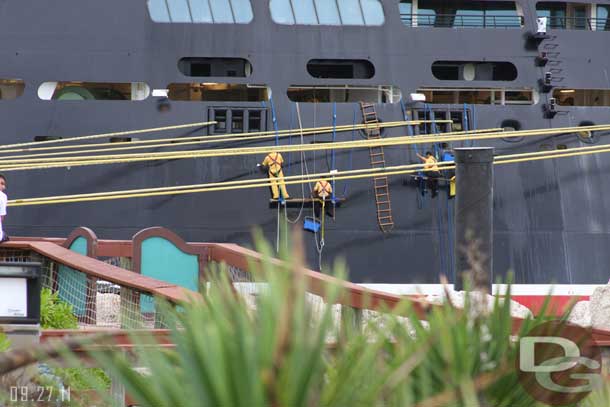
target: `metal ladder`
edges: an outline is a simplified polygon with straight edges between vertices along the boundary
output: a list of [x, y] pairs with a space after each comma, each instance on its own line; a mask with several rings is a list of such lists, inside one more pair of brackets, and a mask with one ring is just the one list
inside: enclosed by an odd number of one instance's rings
[[[387, 176], [374, 177], [374, 190], [378, 224], [382, 232], [386, 233], [392, 230], [394, 226], [392, 214], [388, 178]], [[365, 129], [368, 140], [381, 138], [378, 118], [374, 104], [360, 102], [361, 112], [362, 110], [363, 120], [365, 124], [378, 124], [373, 128]], [[373, 146], [369, 148], [371, 168], [385, 168], [385, 157], [383, 147], [379, 146]]]

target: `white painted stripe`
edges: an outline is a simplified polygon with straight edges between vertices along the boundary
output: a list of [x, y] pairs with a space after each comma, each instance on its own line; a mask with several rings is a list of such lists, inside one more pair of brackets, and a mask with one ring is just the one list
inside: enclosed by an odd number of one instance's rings
[[[596, 288], [604, 285], [578, 285], [560, 284], [556, 285], [548, 284], [517, 284], [511, 286], [512, 295], [523, 296], [545, 296], [549, 294], [555, 295], [568, 296], [574, 295], [583, 296], [590, 296]], [[443, 293], [445, 289], [443, 285], [439, 284], [359, 284], [360, 286], [397, 295], [439, 295]], [[507, 285], [503, 284], [495, 284], [492, 289], [494, 294], [498, 293], [505, 294]], [[448, 284], [449, 289], [453, 291], [453, 284]]]

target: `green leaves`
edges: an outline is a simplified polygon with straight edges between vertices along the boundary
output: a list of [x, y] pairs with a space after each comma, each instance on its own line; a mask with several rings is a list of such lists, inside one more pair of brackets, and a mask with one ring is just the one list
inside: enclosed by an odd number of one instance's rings
[[1, 331], [0, 332], [0, 352], [3, 352], [9, 349], [10, 345], [10, 342], [5, 334]]
[[52, 293], [50, 289], [44, 287], [41, 292], [41, 327], [44, 329], [76, 329], [78, 326], [78, 321], [76, 317], [73, 313], [73, 306], [60, 299], [58, 293]]

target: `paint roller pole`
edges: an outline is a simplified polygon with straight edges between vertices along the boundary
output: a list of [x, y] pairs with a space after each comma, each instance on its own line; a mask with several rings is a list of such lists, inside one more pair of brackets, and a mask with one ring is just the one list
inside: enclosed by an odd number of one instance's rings
[[493, 161], [494, 149], [490, 147], [455, 148], [456, 175], [455, 222], [455, 237], [454, 254], [456, 275], [455, 290], [462, 291], [467, 283], [471, 290], [491, 292], [493, 273], [492, 267], [493, 261]]

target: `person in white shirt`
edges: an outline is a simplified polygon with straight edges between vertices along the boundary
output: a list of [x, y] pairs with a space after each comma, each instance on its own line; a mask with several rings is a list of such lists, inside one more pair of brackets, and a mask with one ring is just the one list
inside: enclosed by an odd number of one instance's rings
[[3, 225], [4, 219], [7, 213], [7, 196], [4, 192], [6, 188], [6, 179], [4, 175], [0, 174], [0, 243], [10, 240], [8, 236], [3, 229]]

